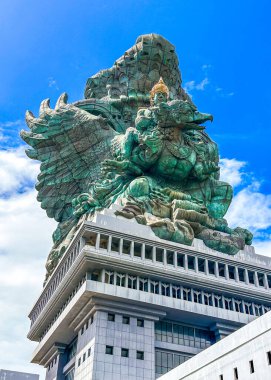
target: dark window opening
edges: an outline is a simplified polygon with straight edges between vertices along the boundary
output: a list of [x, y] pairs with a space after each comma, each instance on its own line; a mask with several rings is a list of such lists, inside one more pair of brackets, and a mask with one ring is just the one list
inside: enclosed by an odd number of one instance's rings
[[119, 252], [120, 248], [120, 239], [115, 237], [112, 237], [111, 250], [111, 251], [118, 252]]
[[100, 248], [105, 249], [106, 249], [107, 251], [108, 247], [109, 236], [101, 234], [100, 237]]
[[109, 313], [108, 314], [108, 321], [110, 321], [114, 322], [115, 320], [115, 314]]
[[113, 346], [108, 346], [107, 344], [106, 348], [105, 353], [109, 355], [113, 355]]
[[245, 270], [242, 268], [238, 268], [239, 281], [244, 282], [245, 282]]
[[144, 327], [144, 319], [142, 319], [138, 318], [137, 321], [137, 326], [140, 327]]
[[129, 350], [125, 348], [121, 348], [121, 356], [124, 357], [129, 357]]
[[153, 251], [153, 247], [148, 245], [145, 245], [145, 259], [152, 260], [153, 256], [152, 258], [153, 254], [152, 256]]
[[250, 271], [248, 271], [248, 280], [250, 284], [254, 284], [254, 272]]
[[250, 362], [249, 360], [250, 372], [250, 373], [254, 373], [255, 372], [254, 368], [254, 364], [252, 359]]
[[137, 351], [137, 357], [136, 355], [137, 359], [142, 360], [144, 360], [144, 352], [142, 351]]
[[233, 280], [235, 279], [235, 268], [232, 266], [228, 266], [229, 278]]
[[123, 324], [130, 324], [130, 318], [131, 317], [123, 316], [123, 321], [122, 319]]
[[209, 261], [208, 262], [208, 266], [209, 274], [214, 275], [215, 275], [215, 262]]
[[174, 252], [172, 251], [168, 251], [167, 249], [166, 254], [167, 260], [167, 264], [172, 265], [174, 265]]
[[130, 255], [131, 242], [127, 240], [123, 240], [122, 252], [123, 254], [127, 254]]
[[218, 264], [218, 268], [219, 276], [221, 277], [225, 277], [225, 265], [220, 263]]
[[140, 257], [141, 259], [142, 245], [142, 244], [135, 242], [134, 245], [134, 256], [136, 257]]
[[188, 256], [188, 269], [191, 270], [195, 270], [195, 258], [191, 256]]
[[238, 369], [236, 368], [234, 368], [234, 380], [238, 380]]
[[205, 260], [200, 258], [198, 258], [198, 268], [199, 272], [201, 272], [205, 273]]
[[264, 284], [264, 274], [260, 273], [256, 274], [258, 275], [258, 278], [259, 286], [262, 286], [263, 288]]
[[177, 253], [177, 266], [184, 268], [184, 255], [180, 253]]
[[271, 351], [267, 352], [267, 354], [268, 364], [271, 365]]
[[156, 248], [156, 261], [159, 262], [163, 262], [163, 256], [164, 250], [160, 248]]

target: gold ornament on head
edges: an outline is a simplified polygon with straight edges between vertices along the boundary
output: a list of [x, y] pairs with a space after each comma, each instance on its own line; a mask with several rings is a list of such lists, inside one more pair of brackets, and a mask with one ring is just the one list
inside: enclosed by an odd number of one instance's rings
[[169, 96], [169, 90], [165, 83], [164, 82], [161, 76], [159, 80], [155, 85], [154, 85], [150, 92], [150, 97], [152, 101], [156, 93], [163, 93], [167, 95], [167, 99]]

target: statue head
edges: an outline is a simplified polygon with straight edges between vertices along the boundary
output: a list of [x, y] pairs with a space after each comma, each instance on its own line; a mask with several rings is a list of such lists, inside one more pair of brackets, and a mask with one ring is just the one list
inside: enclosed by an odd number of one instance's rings
[[168, 100], [169, 96], [169, 89], [168, 89], [161, 76], [159, 80], [155, 85], [154, 85], [150, 92], [150, 99], [151, 105], [157, 105], [161, 103], [161, 102], [165, 102]]

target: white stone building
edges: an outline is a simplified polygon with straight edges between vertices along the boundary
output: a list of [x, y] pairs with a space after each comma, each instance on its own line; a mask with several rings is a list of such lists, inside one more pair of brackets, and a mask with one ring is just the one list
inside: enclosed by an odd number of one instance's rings
[[230, 335], [177, 367], [166, 374], [159, 378], [159, 380], [201, 380], [205, 379], [212, 380], [224, 380], [231, 379], [238, 380], [246, 380], [251, 379], [256, 380], [266, 380], [271, 379], [271, 312], [268, 312]]
[[247, 247], [233, 257], [207, 248], [202, 241], [196, 239], [191, 247], [159, 239], [148, 227], [114, 215], [114, 210], [104, 210], [102, 214], [97, 214], [93, 222], [85, 222], [80, 228], [39, 297], [30, 314], [31, 326], [28, 338], [38, 342], [32, 361], [47, 368], [46, 380], [60, 379], [93, 380], [154, 380], [207, 348], [217, 341], [269, 311], [271, 306], [271, 259], [255, 254], [253, 247]]

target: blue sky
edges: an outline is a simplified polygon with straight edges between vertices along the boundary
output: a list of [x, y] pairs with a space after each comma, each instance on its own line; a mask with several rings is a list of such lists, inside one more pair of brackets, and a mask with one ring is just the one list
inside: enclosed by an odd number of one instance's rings
[[[39, 166], [25, 157], [18, 131], [24, 127], [24, 113], [28, 108], [37, 115], [41, 99], [50, 98], [52, 105], [64, 90], [69, 94], [69, 102], [82, 99], [87, 78], [102, 69], [109, 68], [135, 41], [138, 35], [149, 33], [161, 34], [176, 46], [183, 79], [183, 85], [191, 95], [199, 110], [214, 115], [214, 122], [208, 126], [207, 132], [219, 145], [221, 155], [222, 175], [234, 186], [235, 198], [227, 217], [232, 225], [240, 224], [253, 230], [256, 237], [254, 243], [259, 253], [271, 255], [271, 201], [270, 148], [271, 130], [269, 126], [271, 97], [270, 1], [235, 0], [219, 1], [211, 0], [131, 1], [95, 1], [87, 0], [67, 1], [1, 0], [0, 5], [0, 170], [0, 227], [4, 232], [0, 241], [0, 265], [13, 267], [14, 282], [7, 277], [0, 281], [3, 290], [0, 299], [5, 308], [6, 319], [0, 320], [0, 337], [3, 349], [1, 368], [35, 371], [39, 370], [27, 364], [33, 347], [26, 342], [27, 324], [26, 315], [40, 289], [44, 273], [43, 267], [51, 244], [50, 236], [55, 226], [54, 222], [47, 219], [36, 200], [33, 187]], [[22, 355], [13, 362], [5, 353], [15, 348], [22, 347]], [[16, 327], [11, 338], [4, 334], [8, 323]], [[20, 249], [11, 251], [15, 236], [20, 237]], [[35, 276], [27, 276], [35, 267]], [[7, 291], [12, 295], [10, 301], [5, 295]]]

